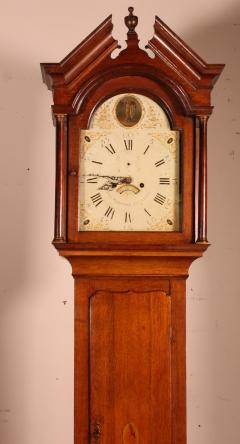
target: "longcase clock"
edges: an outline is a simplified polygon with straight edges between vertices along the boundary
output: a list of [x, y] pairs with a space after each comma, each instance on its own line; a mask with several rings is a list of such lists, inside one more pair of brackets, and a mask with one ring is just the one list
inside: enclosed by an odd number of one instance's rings
[[153, 57], [140, 48], [136, 28], [138, 21], [132, 7], [124, 21], [128, 29], [126, 47], [113, 59], [112, 52], [120, 46], [112, 36], [112, 20], [110, 16], [60, 63], [42, 63], [43, 80], [53, 92], [53, 114], [56, 127], [56, 186], [54, 247], [71, 263], [75, 286], [75, 444], [186, 444], [185, 285], [191, 263], [203, 254], [209, 245], [207, 239], [207, 121], [212, 111], [210, 93], [224, 65], [205, 63], [156, 16], [153, 35], [147, 46]]

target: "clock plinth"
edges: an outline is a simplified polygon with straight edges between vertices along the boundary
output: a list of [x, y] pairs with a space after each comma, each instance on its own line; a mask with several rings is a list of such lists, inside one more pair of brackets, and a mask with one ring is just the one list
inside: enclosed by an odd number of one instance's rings
[[185, 315], [186, 281], [191, 263], [202, 255], [208, 247], [207, 234], [207, 120], [212, 111], [210, 92], [224, 65], [206, 63], [189, 48], [156, 16], [154, 34], [147, 46], [156, 56], [152, 58], [138, 46], [138, 37], [135, 30], [138, 20], [131, 7], [124, 22], [128, 28], [127, 46], [115, 59], [111, 59], [111, 52], [119, 46], [112, 36], [112, 21], [110, 16], [74, 50], [59, 63], [42, 64], [43, 78], [53, 92], [56, 133], [56, 185], [54, 246], [71, 263], [75, 286], [75, 312], [74, 316], [75, 342], [75, 443], [112, 444], [147, 443], [186, 444], [186, 406]]

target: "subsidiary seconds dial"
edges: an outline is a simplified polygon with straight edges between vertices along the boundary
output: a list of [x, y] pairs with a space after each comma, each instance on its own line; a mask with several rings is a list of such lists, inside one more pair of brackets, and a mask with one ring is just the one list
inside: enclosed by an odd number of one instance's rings
[[179, 135], [177, 131], [136, 129], [126, 130], [113, 129], [101, 131], [95, 130], [82, 130], [81, 135], [80, 160], [79, 191], [79, 231], [178, 231], [180, 223], [179, 218]]

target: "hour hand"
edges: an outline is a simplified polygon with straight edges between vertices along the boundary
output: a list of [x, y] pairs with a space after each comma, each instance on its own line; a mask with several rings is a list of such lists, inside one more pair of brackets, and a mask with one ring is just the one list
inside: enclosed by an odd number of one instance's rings
[[117, 187], [117, 185], [123, 184], [126, 183], [131, 183], [132, 179], [130, 177], [114, 176], [108, 176], [108, 178], [107, 182], [102, 185], [99, 189], [102, 190], [112, 190]]
[[117, 187], [117, 185], [122, 182], [117, 181], [119, 180], [112, 179], [108, 179], [107, 182], [105, 182], [102, 186], [97, 189], [102, 190], [111, 190]]
[[[97, 189], [102, 190], [110, 190], [110, 191], [117, 187], [118, 185], [126, 183], [127, 184], [131, 183], [132, 181], [133, 180], [129, 177], [121, 176], [115, 176], [94, 174], [94, 177], [98, 177], [107, 179], [107, 180], [102, 186]], [[91, 174], [88, 175], [91, 176]]]

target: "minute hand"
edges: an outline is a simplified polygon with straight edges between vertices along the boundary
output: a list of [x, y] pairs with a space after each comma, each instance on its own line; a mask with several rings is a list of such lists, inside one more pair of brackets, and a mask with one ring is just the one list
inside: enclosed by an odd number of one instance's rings
[[115, 176], [107, 175], [91, 174], [86, 175], [89, 176], [105, 178], [109, 179], [115, 182], [117, 182], [117, 184], [126, 183], [131, 183], [132, 181], [132, 179], [128, 176]]

